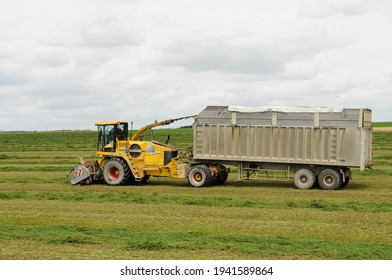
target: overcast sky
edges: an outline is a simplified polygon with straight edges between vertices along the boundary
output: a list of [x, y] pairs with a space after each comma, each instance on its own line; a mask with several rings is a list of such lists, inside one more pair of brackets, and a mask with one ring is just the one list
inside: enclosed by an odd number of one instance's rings
[[392, 0], [236, 0], [57, 0], [0, 0], [0, 130], [34, 130], [93, 129], [96, 121], [115, 119], [134, 121], [136, 128], [154, 121], [197, 114], [208, 105], [285, 106], [365, 107], [373, 109], [373, 121], [392, 121]]

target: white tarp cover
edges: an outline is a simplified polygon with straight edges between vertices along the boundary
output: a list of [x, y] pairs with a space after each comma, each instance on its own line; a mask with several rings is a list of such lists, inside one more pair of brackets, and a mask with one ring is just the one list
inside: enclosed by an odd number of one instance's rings
[[235, 106], [230, 106], [229, 105], [228, 110], [234, 112], [250, 113], [263, 112], [271, 112], [294, 113], [318, 113], [316, 112], [323, 113], [340, 113], [344, 110], [342, 109], [322, 107], [301, 107], [279, 106], [275, 106], [257, 107]]

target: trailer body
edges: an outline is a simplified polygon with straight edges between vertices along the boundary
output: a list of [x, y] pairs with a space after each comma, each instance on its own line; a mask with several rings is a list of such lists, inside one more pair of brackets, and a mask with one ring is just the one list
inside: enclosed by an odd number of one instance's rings
[[346, 184], [351, 177], [350, 167], [364, 169], [372, 166], [372, 142], [371, 109], [340, 109], [318, 108], [288, 107], [249, 107], [209, 106], [198, 114], [193, 125], [194, 138], [193, 157], [194, 161], [234, 165], [239, 167], [239, 174], [243, 171], [272, 170], [283, 170], [295, 172], [304, 168], [314, 174], [314, 178], [308, 178], [298, 175], [304, 183], [294, 182], [297, 187], [310, 188], [316, 183], [320, 173], [327, 169], [336, 171], [340, 178], [331, 188], [335, 188]]

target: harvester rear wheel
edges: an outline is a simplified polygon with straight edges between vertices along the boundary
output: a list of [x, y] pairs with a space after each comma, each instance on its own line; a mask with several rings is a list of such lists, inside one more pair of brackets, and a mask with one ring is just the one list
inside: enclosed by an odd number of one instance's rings
[[212, 174], [209, 168], [205, 165], [196, 165], [191, 168], [188, 177], [188, 181], [193, 187], [197, 187], [208, 186], [211, 184], [212, 180]]
[[118, 185], [122, 185], [126, 184], [130, 182], [133, 176], [132, 172], [127, 164], [123, 159], [119, 158], [111, 158], [106, 164], [103, 169], [103, 173], [104, 177], [106, 183], [113, 186]]

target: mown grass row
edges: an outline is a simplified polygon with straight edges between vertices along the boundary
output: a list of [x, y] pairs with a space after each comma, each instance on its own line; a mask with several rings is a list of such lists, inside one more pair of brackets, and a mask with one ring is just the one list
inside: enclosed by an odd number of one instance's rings
[[[56, 132], [14, 132], [0, 133], [0, 152], [9, 151], [10, 153], [17, 152], [57, 152], [61, 154], [68, 151], [80, 153], [82, 151], [95, 151], [97, 144], [97, 131], [58, 131]], [[172, 138], [171, 143], [181, 150], [185, 150], [192, 146], [192, 129], [187, 128], [185, 129], [160, 129], [151, 131], [145, 133], [144, 140], [150, 140], [154, 139], [163, 142], [165, 142], [168, 135], [174, 134], [176, 138]], [[3, 154], [0, 159], [5, 156]]]
[[[301, 258], [310, 256], [315, 259], [335, 258], [344, 259], [392, 259], [392, 245], [386, 245], [380, 244], [372, 245], [364, 243], [356, 244], [307, 238], [301, 239], [296, 239], [283, 236], [267, 237], [248, 235], [207, 233], [199, 232], [146, 232], [125, 228], [95, 228], [57, 225], [37, 228], [33, 230], [27, 226], [3, 224], [0, 228], [0, 236], [4, 238], [23, 239], [58, 245], [69, 244], [77, 246], [84, 245], [95, 245], [116, 243], [124, 253], [122, 257], [127, 256], [130, 251], [139, 250], [160, 252], [169, 250], [174, 251], [187, 251], [208, 250], [232, 252], [258, 257], [264, 257], [280, 259], [284, 257], [293, 258], [293, 252], [302, 252], [296, 257]], [[70, 258], [78, 258], [78, 254]]]
[[328, 211], [356, 211], [371, 212], [375, 213], [380, 212], [392, 212], [392, 202], [381, 202], [377, 203], [373, 202], [345, 201], [340, 202], [330, 201], [322, 199], [275, 201], [256, 200], [227, 197], [200, 197], [172, 195], [163, 195], [156, 192], [152, 194], [145, 194], [137, 192], [127, 192], [119, 193], [107, 192], [99, 194], [88, 192], [67, 193], [59, 192], [41, 192], [37, 193], [25, 192], [0, 192], [0, 200], [31, 200], [73, 201], [94, 202], [99, 203], [112, 202], [125, 203], [148, 204], [168, 204], [191, 205], [229, 207], [264, 208], [310, 208]]
[[375, 122], [371, 125], [374, 127], [392, 127], [392, 122]]

